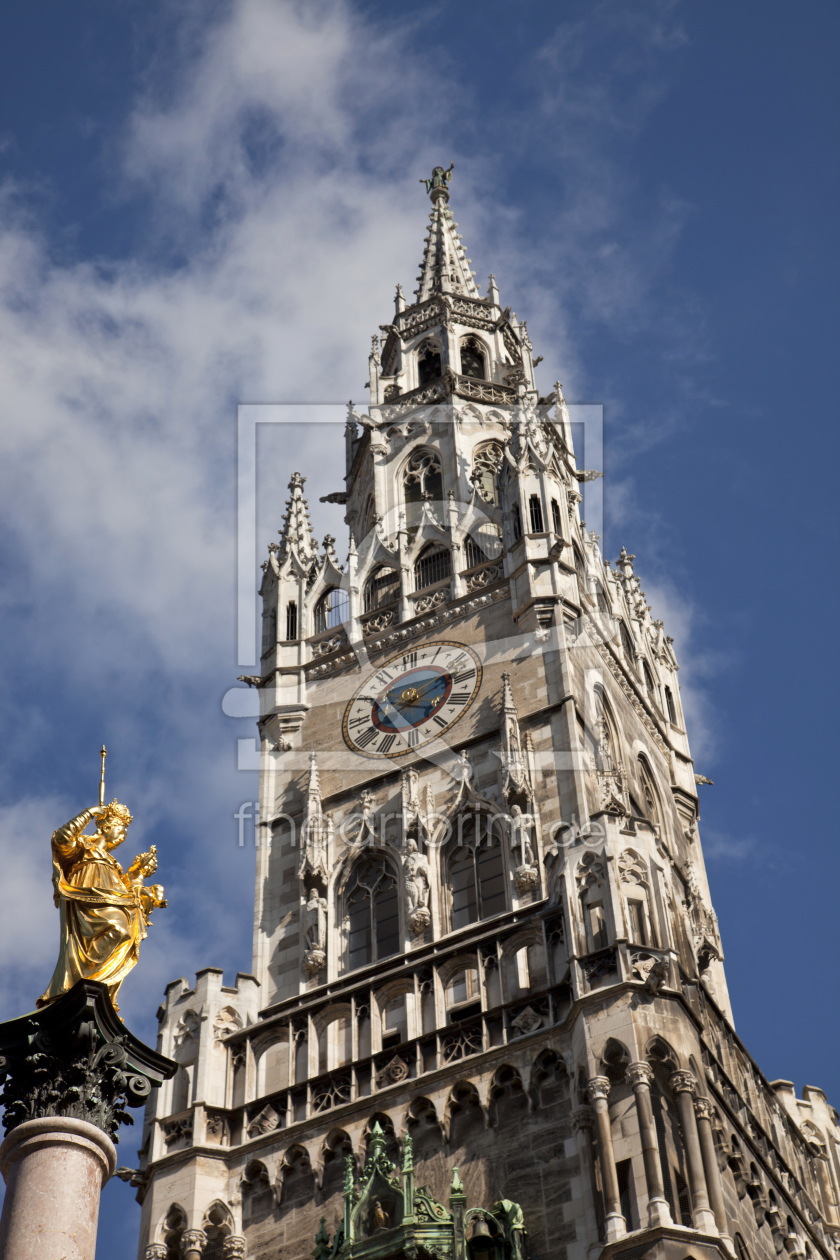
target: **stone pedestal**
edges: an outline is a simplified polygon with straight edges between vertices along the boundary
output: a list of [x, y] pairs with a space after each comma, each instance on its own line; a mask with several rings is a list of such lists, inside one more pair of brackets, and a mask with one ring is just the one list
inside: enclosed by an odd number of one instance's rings
[[41, 1009], [0, 1026], [0, 1078], [7, 1135], [0, 1149], [0, 1170], [7, 1184], [0, 1227], [0, 1256], [5, 1260], [94, 1260], [101, 1188], [116, 1168], [115, 1137], [120, 1124], [132, 1120], [125, 1108], [143, 1106], [151, 1090], [173, 1075], [178, 1066], [138, 1040], [121, 1024], [104, 984], [82, 980], [70, 992]]
[[101, 1188], [116, 1168], [116, 1149], [107, 1135], [95, 1126], [78, 1119], [57, 1116], [27, 1121], [14, 1128], [0, 1147], [0, 1170], [6, 1182], [6, 1194], [0, 1226], [0, 1254], [4, 1260], [94, 1260]]

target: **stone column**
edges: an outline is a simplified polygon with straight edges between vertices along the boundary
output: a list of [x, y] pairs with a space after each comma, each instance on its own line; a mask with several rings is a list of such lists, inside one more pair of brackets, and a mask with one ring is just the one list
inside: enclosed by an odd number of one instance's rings
[[181, 1252], [183, 1260], [199, 1260], [207, 1244], [207, 1238], [205, 1232], [200, 1229], [185, 1230], [181, 1238]]
[[693, 1101], [696, 1088], [695, 1078], [691, 1072], [679, 1070], [671, 1074], [670, 1082], [676, 1098], [686, 1155], [693, 1224], [696, 1229], [708, 1234], [717, 1234], [715, 1218], [710, 1207]]
[[650, 1090], [653, 1072], [648, 1064], [642, 1061], [629, 1064], [626, 1074], [634, 1093], [642, 1147], [648, 1200], [648, 1222], [651, 1227], [673, 1223], [669, 1206], [665, 1196], [662, 1174], [661, 1157], [653, 1113]]
[[708, 1098], [696, 1098], [694, 1105], [702, 1159], [710, 1201], [718, 1231], [723, 1239], [728, 1243], [730, 1251], [734, 1249], [728, 1233], [728, 1220], [724, 1203], [721, 1178], [715, 1148], [711, 1117], [713, 1109]]
[[592, 1245], [597, 1241], [599, 1234], [593, 1194], [594, 1186], [594, 1170], [592, 1154], [592, 1132], [595, 1122], [594, 1113], [590, 1106], [584, 1105], [573, 1110], [571, 1119], [572, 1127], [575, 1134], [581, 1170], [581, 1181], [585, 1215], [589, 1236], [587, 1245]]
[[611, 1132], [608, 1098], [610, 1083], [607, 1077], [596, 1076], [588, 1081], [586, 1089], [587, 1095], [595, 1113], [596, 1127], [601, 1178], [605, 1204], [605, 1241], [609, 1243], [624, 1236], [626, 1232], [626, 1223], [622, 1214]]
[[0, 1147], [0, 1170], [6, 1182], [6, 1195], [0, 1227], [0, 1255], [6, 1260], [94, 1260], [101, 1188], [116, 1168], [116, 1149], [108, 1136], [100, 1129], [83, 1120], [54, 1116], [26, 1121], [13, 1128]]

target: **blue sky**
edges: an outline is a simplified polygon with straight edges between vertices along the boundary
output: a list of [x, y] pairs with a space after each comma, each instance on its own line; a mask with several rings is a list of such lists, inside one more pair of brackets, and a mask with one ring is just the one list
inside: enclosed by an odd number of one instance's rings
[[[254, 850], [238, 848], [233, 811], [255, 795], [253, 777], [235, 770], [235, 742], [253, 729], [221, 715], [221, 698], [235, 680], [235, 403], [363, 401], [369, 336], [388, 318], [395, 282], [413, 287], [428, 210], [417, 178], [454, 158], [453, 206], [481, 284], [492, 269], [504, 300], [528, 321], [546, 391], [559, 376], [569, 400], [606, 406], [606, 555], [628, 546], [651, 602], [675, 638], [697, 769], [716, 781], [702, 792], [702, 831], [738, 1032], [767, 1075], [823, 1086], [835, 1103], [837, 839], [828, 788], [836, 778], [837, 687], [831, 664], [837, 619], [836, 361], [838, 10], [829, 2], [483, 3], [377, 4], [77, 0], [70, 6], [9, 0], [0, 16], [0, 587], [6, 666], [0, 684], [5, 755], [0, 773], [0, 847], [11, 905], [0, 926], [2, 1016], [27, 1010], [50, 976], [58, 929], [50, 893], [49, 833], [95, 796], [99, 744], [109, 745], [109, 787], [135, 811], [131, 848], [157, 842], [171, 907], [159, 915], [123, 1004], [133, 1028], [151, 1040], [163, 984], [206, 964], [249, 970]], [[299, 466], [312, 499], [340, 485], [341, 437], [303, 428], [262, 442], [261, 543], [280, 525], [288, 473]], [[99, 1256], [133, 1256], [139, 1216], [131, 1191], [116, 1182], [105, 1191]], [[316, 506], [316, 528], [341, 535], [341, 509]], [[130, 1133], [120, 1159], [133, 1162]]]

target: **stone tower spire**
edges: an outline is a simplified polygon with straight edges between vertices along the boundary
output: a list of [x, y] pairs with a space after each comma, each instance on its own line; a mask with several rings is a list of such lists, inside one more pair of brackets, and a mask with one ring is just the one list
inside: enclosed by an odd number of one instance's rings
[[280, 552], [281, 561], [294, 551], [300, 561], [307, 562], [315, 559], [319, 551], [313, 535], [308, 505], [303, 495], [303, 488], [306, 479], [299, 472], [294, 472], [289, 483], [290, 497], [286, 504], [286, 511], [282, 528], [278, 531], [281, 537]]
[[437, 166], [431, 180], [424, 181], [433, 203], [416, 295], [417, 302], [424, 302], [434, 294], [449, 293], [476, 298], [480, 296], [465, 248], [448, 204], [449, 192], [445, 182], [452, 174]]

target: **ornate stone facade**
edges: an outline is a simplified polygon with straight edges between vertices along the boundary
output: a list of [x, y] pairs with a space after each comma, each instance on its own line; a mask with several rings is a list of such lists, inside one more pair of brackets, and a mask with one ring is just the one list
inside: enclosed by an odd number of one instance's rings
[[577, 468], [562, 388], [540, 397], [527, 327], [501, 305], [494, 279], [480, 297], [448, 204], [448, 180], [438, 178], [416, 301], [409, 306], [398, 288], [394, 314], [370, 352], [370, 410], [348, 409], [345, 488], [328, 497], [345, 505], [350, 537], [346, 571], [313, 538], [300, 475], [292, 477], [286, 520], [264, 566], [261, 701], [262, 768], [253, 972], [225, 990], [215, 969], [169, 986], [161, 1015], [161, 1049], [179, 1061], [179, 1074], [150, 1101], [138, 1185], [144, 1211], [141, 1256], [335, 1257], [492, 1254], [540, 1260], [585, 1260], [599, 1248], [615, 1254], [774, 1260], [777, 1254], [832, 1257], [840, 1234], [837, 1116], [820, 1091], [767, 1082], [733, 1031], [720, 939], [699, 843], [697, 782], [681, 711], [675, 648], [651, 616], [628, 552], [611, 565], [581, 521], [579, 485], [598, 473]]

